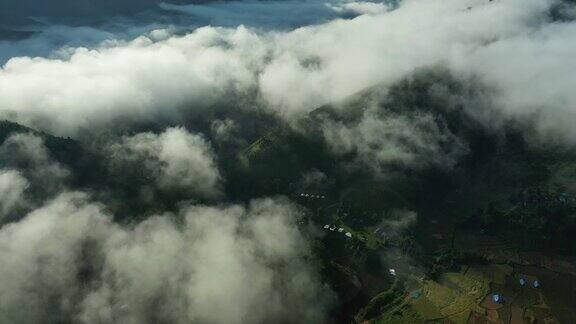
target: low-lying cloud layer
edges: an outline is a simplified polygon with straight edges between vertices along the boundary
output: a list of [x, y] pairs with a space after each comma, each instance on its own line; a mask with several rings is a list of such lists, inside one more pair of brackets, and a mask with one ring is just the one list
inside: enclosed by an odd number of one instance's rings
[[157, 215], [131, 228], [115, 225], [100, 205], [91, 203], [86, 195], [79, 193], [65, 193], [30, 213], [20, 222], [6, 225], [0, 231], [0, 253], [3, 263], [0, 273], [0, 321], [5, 322], [60, 322], [64, 321], [142, 323], [172, 322], [245, 323], [284, 321], [297, 323], [322, 321], [323, 303], [328, 299], [306, 257], [308, 249], [304, 240], [294, 224], [295, 208], [285, 201], [268, 199], [254, 201], [247, 207], [238, 206], [216, 207], [191, 206], [184, 209], [177, 215]]
[[162, 133], [157, 135], [152, 133], [142, 133], [129, 137], [125, 137], [122, 142], [112, 147], [113, 159], [117, 159], [119, 163], [131, 163], [137, 167], [141, 165], [146, 169], [145, 174], [154, 179], [160, 188], [171, 190], [181, 190], [207, 197], [218, 196], [221, 177], [216, 165], [215, 157], [209, 143], [201, 136], [189, 133], [184, 128], [168, 128]]
[[[374, 84], [391, 84], [417, 68], [434, 64], [443, 64], [459, 73], [476, 74], [500, 91], [500, 105], [512, 116], [526, 116], [539, 112], [543, 121], [572, 120], [571, 108], [576, 100], [569, 86], [573, 81], [574, 63], [569, 54], [573, 52], [575, 23], [571, 21], [550, 23], [549, 10], [557, 1], [550, 0], [508, 1], [411, 1], [403, 1], [399, 8], [385, 13], [364, 15], [351, 20], [338, 20], [317, 26], [303, 27], [293, 31], [268, 33], [244, 28], [205, 27], [183, 36], [173, 36], [157, 41], [146, 35], [130, 42], [111, 43], [92, 49], [73, 49], [65, 59], [13, 58], [0, 70], [0, 103], [4, 117], [62, 134], [73, 134], [88, 126], [107, 124], [116, 119], [152, 119], [158, 116], [176, 116], [179, 111], [200, 111], [206, 107], [239, 97], [259, 102], [288, 118], [298, 117], [320, 105], [344, 98]], [[541, 128], [551, 131], [550, 122], [544, 122]]]
[[431, 114], [419, 113], [412, 115], [395, 115], [391, 113], [380, 114], [374, 109], [368, 109], [359, 121], [348, 124], [331, 121], [327, 121], [322, 124], [322, 130], [324, 137], [331, 148], [338, 156], [353, 153], [357, 156], [354, 162], [356, 166], [372, 168], [376, 174], [381, 174], [386, 167], [392, 165], [418, 169], [429, 166], [437, 166], [449, 168], [455, 164], [458, 158], [466, 152], [466, 146], [440, 122], [440, 124]]
[[70, 171], [55, 161], [46, 148], [44, 144], [44, 140], [40, 137], [30, 133], [22, 133], [13, 135], [6, 139], [0, 146], [0, 163], [4, 166], [15, 170], [19, 170], [22, 174], [31, 184], [31, 189], [39, 196], [44, 197], [56, 194], [64, 188], [66, 181], [70, 176]]
[[[241, 110], [281, 119], [277, 124], [296, 125], [321, 105], [345, 101], [362, 90], [378, 88], [383, 101], [370, 102], [354, 111], [353, 118], [319, 118], [314, 131], [332, 153], [355, 166], [383, 175], [389, 165], [421, 170], [429, 166], [451, 168], [468, 149], [463, 137], [448, 126], [448, 111], [458, 110], [489, 128], [497, 128], [503, 119], [530, 121], [541, 139], [554, 138], [569, 144], [575, 144], [576, 95], [572, 88], [576, 81], [576, 23], [570, 19], [573, 7], [564, 3], [562, 18], [553, 22], [551, 11], [561, 0], [404, 0], [397, 7], [390, 2], [307, 1], [235, 2], [186, 5], [162, 4], [163, 10], [214, 25], [197, 28], [176, 23], [151, 31], [147, 22], [136, 26], [123, 36], [94, 27], [43, 27], [41, 34], [25, 40], [0, 43], [16, 56], [37, 45], [40, 57], [12, 57], [0, 69], [0, 117], [61, 136], [74, 136], [86, 141], [93, 134], [113, 134], [98, 156], [103, 158], [108, 179], [129, 168], [133, 172], [114, 178], [118, 183], [85, 189], [97, 197], [71, 190], [67, 183], [73, 172], [50, 157], [41, 133], [10, 135], [0, 147], [0, 322], [173, 323], [268, 323], [273, 322], [322, 323], [331, 299], [311, 261], [306, 233], [295, 225], [296, 206], [281, 198], [252, 200], [247, 203], [225, 204], [226, 170], [219, 170], [216, 150], [248, 145], [241, 131], [250, 130], [258, 136], [270, 131], [250, 129], [265, 122], [229, 113]], [[453, 94], [439, 83], [432, 87], [413, 86], [391, 109], [385, 105], [398, 83], [422, 68], [441, 67], [459, 80], [476, 80]], [[116, 223], [109, 210], [125, 198], [107, 199], [119, 192], [136, 195], [135, 202], [156, 208], [153, 215], [130, 225]], [[333, 179], [313, 166], [300, 174], [299, 191], [323, 192], [331, 188]], [[417, 220], [415, 212], [395, 211], [395, 220], [380, 224], [398, 238]], [[436, 93], [440, 103], [418, 103], [419, 91]], [[67, 47], [52, 51], [55, 43], [47, 35], [65, 35]], [[156, 7], [159, 1], [151, 0], [136, 4], [130, 11]], [[135, 176], [146, 177], [133, 190], [129, 178]], [[347, 113], [345, 105], [334, 104], [334, 115]], [[221, 203], [207, 207], [191, 201], [198, 197], [200, 201]], [[105, 6], [87, 1], [84, 8]], [[13, 7], [15, 11], [31, 2], [25, 1]], [[288, 11], [295, 14], [278, 22]], [[155, 132], [141, 130], [151, 124]], [[165, 196], [178, 201], [160, 202]], [[82, 38], [79, 43], [67, 41]]]
[[23, 202], [24, 191], [29, 187], [29, 183], [18, 171], [7, 169], [9, 170], [0, 170], [0, 225], [4, 217], [16, 207]]
[[[255, 199], [246, 204], [207, 206], [182, 202], [176, 212], [151, 215], [141, 222], [122, 225], [116, 223], [104, 204], [94, 202], [87, 193], [67, 191], [64, 181], [70, 173], [51, 157], [40, 134], [20, 133], [7, 138], [0, 148], [4, 168], [0, 172], [0, 256], [4, 264], [0, 270], [0, 322], [21, 323], [49, 322], [121, 323], [178, 323], [201, 322], [206, 323], [323, 322], [332, 299], [317, 273], [305, 235], [295, 224], [300, 211], [286, 199]], [[160, 134], [140, 133], [124, 139], [110, 147], [112, 162], [131, 163], [133, 168], [142, 168], [160, 190], [171, 189], [209, 197], [219, 194], [221, 177], [208, 141], [181, 128], [168, 128]], [[48, 191], [37, 195], [42, 188]]]

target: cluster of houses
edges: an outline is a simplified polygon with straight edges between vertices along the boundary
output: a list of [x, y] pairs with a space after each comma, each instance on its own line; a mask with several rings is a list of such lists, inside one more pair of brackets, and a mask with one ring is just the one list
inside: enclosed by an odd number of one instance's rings
[[[520, 287], [524, 287], [529, 283], [527, 282], [531, 281], [531, 286], [536, 289], [540, 287], [540, 282], [538, 279], [531, 277], [520, 277], [519, 282]], [[492, 296], [492, 301], [495, 303], [499, 304], [503, 304], [504, 303], [504, 299], [503, 295], [498, 293], [494, 293]]]
[[525, 285], [528, 284], [528, 281], [531, 281], [531, 286], [534, 288], [539, 288], [540, 286], [540, 281], [537, 279], [532, 277], [526, 276], [526, 278], [524, 277], [520, 277], [519, 282], [519, 283], [521, 287], [527, 286]]
[[[324, 227], [324, 229], [329, 230], [334, 232], [337, 231], [339, 233], [343, 233], [344, 231], [344, 229], [340, 227], [337, 230], [335, 225], [326, 224]], [[345, 235], [346, 236], [350, 238], [352, 237], [352, 234], [350, 232], [346, 232]]]
[[323, 195], [320, 195], [307, 193], [299, 193], [298, 196], [300, 197], [314, 199], [324, 199], [327, 198]]

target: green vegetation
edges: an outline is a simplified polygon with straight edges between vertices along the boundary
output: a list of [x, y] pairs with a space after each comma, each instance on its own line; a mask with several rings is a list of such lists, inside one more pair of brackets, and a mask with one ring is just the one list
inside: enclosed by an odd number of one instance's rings
[[[515, 262], [542, 264], [538, 255], [529, 260], [521, 253], [541, 253], [553, 256], [574, 255], [576, 246], [570, 242], [576, 235], [576, 187], [575, 152], [553, 145], [542, 147], [530, 142], [526, 132], [530, 125], [505, 124], [496, 132], [490, 131], [463, 111], [464, 106], [437, 94], [438, 87], [458, 98], [471, 89], [447, 75], [445, 71], [424, 71], [395, 85], [383, 96], [376, 89], [369, 89], [336, 105], [327, 105], [312, 112], [300, 125], [301, 136], [283, 128], [274, 129], [249, 144], [239, 156], [245, 168], [238, 177], [251, 179], [249, 191], [253, 193], [295, 193], [304, 174], [312, 169], [322, 172], [331, 183], [322, 192], [331, 198], [328, 202], [298, 201], [311, 211], [311, 224], [320, 230], [324, 224], [334, 224], [353, 234], [353, 239], [347, 240], [341, 235], [329, 231], [317, 242], [319, 255], [326, 269], [340, 269], [331, 264], [332, 260], [355, 275], [341, 276], [342, 269], [324, 272], [326, 280], [333, 286], [344, 287], [340, 280], [357, 280], [359, 284], [336, 290], [343, 302], [358, 322], [366, 320], [376, 323], [414, 323], [439, 320], [465, 324], [471, 316], [486, 318], [488, 312], [480, 306], [496, 288], [513, 300], [515, 307], [529, 310], [537, 297], [532, 294], [515, 290]], [[412, 169], [399, 165], [379, 165], [385, 177], [375, 176], [372, 170], [356, 166], [358, 151], [336, 156], [331, 152], [320, 131], [326, 121], [354, 125], [362, 116], [368, 102], [378, 107], [376, 113], [401, 115], [409, 118], [412, 113], [430, 113], [464, 144], [465, 152], [451, 168], [430, 166]], [[423, 295], [415, 300], [405, 299], [405, 290], [389, 287], [388, 268], [396, 268], [396, 264], [408, 263], [398, 280], [402, 281], [425, 277], [418, 285]], [[377, 232], [384, 220], [392, 219], [392, 210], [410, 210], [418, 214], [418, 221], [398, 234]], [[512, 317], [512, 308], [504, 307], [495, 315], [508, 320]], [[400, 259], [389, 258], [392, 250]], [[411, 268], [411, 263], [417, 263], [417, 270]]]
[[[467, 324], [471, 315], [486, 320], [492, 314], [496, 314], [505, 323], [509, 323], [513, 316], [527, 319], [531, 317], [539, 321], [563, 318], [567, 319], [574, 315], [566, 305], [570, 298], [558, 298], [558, 292], [539, 290], [528, 286], [520, 287], [515, 279], [520, 275], [518, 271], [524, 271], [523, 267], [514, 268], [506, 265], [495, 264], [481, 267], [467, 267], [460, 272], [451, 272], [443, 274], [438, 281], [428, 280], [424, 281], [419, 288], [422, 293], [415, 298], [410, 298], [395, 286], [379, 295], [371, 300], [369, 304], [357, 314], [356, 319], [358, 323], [368, 319], [372, 323], [444, 323]], [[504, 296], [504, 303], [499, 305], [492, 302], [492, 296], [495, 292]], [[541, 300], [548, 300], [548, 296], [554, 296], [554, 303], [561, 303], [556, 307], [552, 307]], [[561, 282], [568, 283], [557, 279], [552, 279], [548, 284], [555, 285]], [[551, 271], [537, 270], [546, 276], [553, 275]]]
[[385, 312], [390, 311], [394, 313], [403, 306], [405, 297], [400, 283], [396, 279], [389, 289], [377, 295], [369, 301], [371, 302], [359, 311], [355, 318], [357, 322], [362, 322], [362, 321], [374, 318]]
[[[338, 104], [321, 107], [302, 120], [297, 131], [268, 116], [244, 116], [249, 122], [243, 138], [229, 145], [214, 141], [219, 158], [218, 165], [226, 182], [223, 189], [225, 196], [234, 202], [244, 202], [254, 198], [278, 195], [289, 196], [304, 211], [302, 231], [311, 241], [314, 263], [319, 265], [321, 278], [337, 295], [334, 311], [343, 322], [400, 323], [443, 322], [466, 323], [471, 316], [486, 319], [490, 293], [503, 293], [508, 301], [491, 314], [507, 320], [520, 309], [538, 319], [550, 316], [564, 320], [576, 317], [572, 280], [576, 282], [570, 270], [558, 269], [562, 255], [575, 255], [576, 219], [576, 153], [557, 147], [541, 147], [529, 142], [525, 125], [505, 124], [497, 131], [489, 130], [467, 114], [458, 99], [470, 90], [441, 71], [432, 71], [403, 80], [383, 95], [375, 88], [366, 90]], [[396, 163], [377, 165], [377, 172], [358, 163], [359, 151], [336, 155], [325, 141], [321, 129], [326, 121], [355, 126], [366, 109], [368, 103], [376, 107], [376, 114], [393, 114], [409, 118], [415, 114], [428, 113], [462, 143], [462, 153], [453, 165], [425, 165], [412, 168]], [[159, 211], [176, 210], [185, 193], [153, 191], [150, 177], [146, 170], [129, 163], [113, 165], [96, 141], [87, 143], [48, 135], [11, 122], [0, 122], [0, 143], [13, 133], [31, 132], [43, 138], [52, 157], [75, 172], [71, 189], [91, 188], [97, 198], [107, 199], [107, 206], [127, 221]], [[525, 274], [518, 264], [528, 264], [544, 271], [537, 274], [545, 283], [541, 290], [520, 289], [517, 284], [519, 276]], [[328, 198], [320, 200], [298, 198], [297, 193], [305, 190], [304, 177], [312, 171], [322, 174], [321, 193]], [[418, 217], [411, 223], [388, 228], [382, 224], [394, 219], [396, 210], [412, 211]], [[344, 228], [344, 233], [323, 230], [325, 223]], [[150, 203], [141, 199], [144, 193], [155, 197]], [[416, 299], [409, 296], [414, 289], [422, 292]], [[389, 268], [398, 269], [398, 276], [389, 275]], [[449, 94], [446, 98], [437, 95], [439, 89]]]

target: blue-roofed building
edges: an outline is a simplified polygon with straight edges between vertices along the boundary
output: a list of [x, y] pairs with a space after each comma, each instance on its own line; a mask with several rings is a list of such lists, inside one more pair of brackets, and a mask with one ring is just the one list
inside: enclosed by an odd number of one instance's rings
[[503, 299], [502, 295], [498, 294], [493, 294], [492, 299], [494, 303], [502, 304], [503, 303]]
[[523, 278], [521, 278], [519, 279], [519, 283], [521, 286], [525, 286], [526, 282], [527, 281]]
[[534, 280], [533, 285], [534, 288], [539, 288], [540, 286], [540, 284], [538, 280]]

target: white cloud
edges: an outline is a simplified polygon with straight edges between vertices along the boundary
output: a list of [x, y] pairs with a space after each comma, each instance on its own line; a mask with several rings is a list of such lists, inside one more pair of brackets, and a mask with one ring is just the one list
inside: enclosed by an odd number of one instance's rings
[[0, 229], [0, 256], [4, 261], [0, 271], [0, 321], [25, 322], [78, 320], [88, 323], [112, 322], [141, 323], [164, 321], [173, 322], [252, 323], [291, 319], [295, 322], [317, 322], [322, 320], [326, 298], [313, 269], [305, 259], [308, 249], [304, 240], [294, 224], [295, 209], [287, 202], [269, 199], [253, 201], [249, 207], [233, 206], [222, 208], [194, 206], [182, 211], [183, 222], [175, 222], [172, 215], [154, 216], [132, 228], [127, 228], [114, 224], [99, 205], [91, 203], [84, 194], [66, 193], [29, 214], [19, 222], [9, 224]]
[[390, 112], [378, 112], [378, 107], [374, 106], [365, 111], [358, 121], [348, 123], [326, 120], [322, 122], [321, 127], [323, 135], [332, 151], [338, 155], [355, 154], [354, 167], [371, 168], [378, 174], [384, 174], [387, 167], [398, 166], [413, 168], [420, 168], [430, 166], [451, 167], [468, 148], [441, 122], [428, 113], [420, 112], [409, 114], [401, 115]]
[[9, 136], [0, 146], [0, 162], [8, 167], [19, 171], [30, 181], [31, 187], [35, 192], [41, 195], [52, 195], [57, 193], [63, 189], [64, 183], [70, 176], [69, 170], [62, 166], [56, 161], [52, 157], [44, 144], [44, 140], [40, 137], [31, 133], [20, 133]]
[[[234, 98], [256, 92], [264, 103], [284, 116], [297, 117], [320, 105], [342, 99], [362, 89], [377, 84], [389, 85], [419, 67], [445, 63], [460, 70], [485, 75], [488, 80], [496, 79], [504, 83], [503, 92], [511, 91], [510, 98], [516, 98], [515, 93], [524, 88], [542, 93], [539, 106], [563, 102], [565, 107], [573, 105], [572, 91], [565, 90], [573, 77], [570, 61], [566, 55], [571, 49], [574, 22], [549, 24], [546, 19], [552, 0], [515, 0], [505, 1], [407, 0], [397, 9], [385, 13], [364, 15], [350, 20], [337, 20], [317, 26], [309, 26], [286, 32], [258, 32], [244, 28], [201, 28], [184, 36], [174, 36], [157, 42], [143, 36], [131, 42], [117, 42], [93, 49], [77, 48], [68, 59], [13, 58], [0, 71], [0, 106], [4, 117], [63, 134], [72, 134], [80, 129], [105, 125], [117, 119], [128, 117], [132, 120], [152, 119], [162, 116], [175, 116], [179, 110], [200, 111], [211, 104], [234, 102]], [[536, 70], [553, 69], [542, 77], [551, 85], [560, 85], [553, 90], [541, 89], [541, 82], [527, 74], [535, 63]], [[527, 51], [518, 51], [516, 45], [525, 44]], [[524, 77], [513, 78], [515, 72]]]
[[257, 57], [261, 41], [245, 29], [229, 30], [203, 28], [183, 37], [175, 37], [156, 43], [143, 36], [129, 43], [122, 43], [91, 50], [84, 48], [77, 49], [68, 60], [20, 58], [11, 59], [0, 72], [0, 88], [1, 108], [10, 115], [16, 114], [15, 120], [50, 130], [58, 134], [74, 133], [82, 128], [90, 128], [109, 123], [118, 118], [129, 117], [139, 120], [174, 114], [177, 110], [185, 105], [200, 107], [204, 104], [212, 103], [234, 91], [242, 92], [254, 82], [254, 74], [247, 54]]
[[[405, 0], [398, 9], [388, 11], [383, 5], [349, 1], [340, 7], [363, 16], [285, 31], [239, 28], [204, 27], [182, 36], [173, 35], [171, 29], [160, 30], [128, 42], [112, 41], [93, 48], [74, 48], [59, 59], [15, 57], [0, 69], [0, 116], [58, 134], [77, 134], [87, 129], [112, 126], [116, 120], [147, 121], [203, 111], [213, 105], [241, 102], [266, 107], [290, 120], [301, 117], [322, 104], [338, 101], [370, 86], [381, 85], [384, 89], [421, 67], [446, 64], [453, 72], [476, 76], [497, 90], [496, 102], [507, 115], [520, 118], [537, 115], [539, 131], [574, 141], [576, 61], [576, 25], [573, 21], [550, 23], [546, 17], [553, 0]], [[19, 221], [0, 227], [0, 322], [167, 322], [252, 323], [288, 319], [298, 322], [321, 322], [325, 298], [313, 269], [307, 262], [308, 246], [293, 224], [294, 207], [282, 200], [257, 200], [247, 206], [233, 205], [225, 207], [188, 206], [175, 215], [157, 215], [130, 227], [115, 224], [104, 208], [78, 193], [64, 193]], [[320, 131], [335, 154], [357, 153], [356, 161], [380, 171], [382, 166], [397, 163], [416, 168], [429, 164], [451, 166], [464, 148], [457, 138], [431, 115], [381, 112], [369, 107], [353, 122], [324, 121]], [[112, 148], [120, 160], [141, 162], [162, 189], [190, 191], [204, 197], [218, 196], [222, 180], [209, 141], [182, 128], [169, 128], [160, 134], [142, 133], [126, 138]], [[12, 170], [0, 171], [0, 212], [3, 216], [19, 204], [27, 187], [56, 185], [52, 194], [62, 189], [61, 182], [68, 177], [68, 171], [53, 161], [39, 136], [22, 134], [9, 137], [0, 148], [2, 159]], [[400, 232], [416, 220], [416, 213], [398, 212], [402, 219], [383, 224]], [[227, 138], [236, 127], [229, 119], [211, 124], [216, 138]], [[309, 174], [309, 185], [320, 187], [326, 179], [318, 172]], [[232, 4], [249, 7], [259, 14], [268, 12], [263, 3]], [[277, 14], [283, 7], [277, 2], [271, 12]], [[189, 7], [196, 14], [207, 8]], [[227, 20], [247, 19], [232, 15]]]
[[61, 320], [61, 314], [70, 311], [81, 288], [76, 282], [77, 268], [76, 264], [81, 264], [82, 246], [91, 239], [102, 239], [107, 235], [101, 231], [108, 226], [107, 220], [102, 217], [97, 206], [84, 204], [81, 196], [66, 194], [46, 206], [33, 212], [20, 222], [5, 225], [0, 231], [0, 254], [3, 260], [3, 266], [0, 270], [0, 322], [39, 322], [44, 321], [53, 322]]
[[353, 14], [357, 15], [368, 14], [381, 14], [391, 10], [388, 4], [377, 2], [361, 2], [353, 1], [351, 2], [343, 2], [332, 5], [329, 6], [337, 12], [344, 14]]
[[221, 178], [220, 174], [217, 168], [215, 157], [209, 143], [202, 136], [189, 133], [183, 128], [168, 128], [162, 133], [157, 135], [152, 133], [142, 133], [129, 137], [125, 137], [122, 142], [111, 147], [116, 157], [121, 160], [143, 161], [145, 167], [161, 188], [168, 189], [184, 190], [207, 197], [212, 197], [218, 194]]
[[381, 230], [380, 234], [390, 238], [391, 237], [395, 238], [405, 233], [405, 231], [416, 224], [418, 217], [416, 212], [405, 210], [394, 210], [388, 215], [388, 218], [383, 219], [377, 227]]
[[238, 131], [238, 126], [233, 120], [229, 119], [225, 119], [221, 120], [216, 120], [211, 123], [211, 131], [217, 141], [228, 141], [233, 139], [233, 134]]
[[0, 170], [0, 220], [16, 207], [24, 202], [24, 191], [29, 187], [29, 183], [18, 171], [12, 170]]
[[576, 134], [573, 125], [576, 120], [576, 92], [572, 90], [576, 80], [576, 60], [569, 59], [576, 51], [576, 22], [551, 24], [505, 39], [497, 39], [476, 51], [471, 57], [460, 58], [454, 62], [455, 70], [480, 75], [486, 83], [497, 89], [499, 95], [495, 98], [499, 107], [510, 117], [522, 118], [537, 117], [536, 125], [541, 135], [559, 137], [572, 143], [576, 140]]

